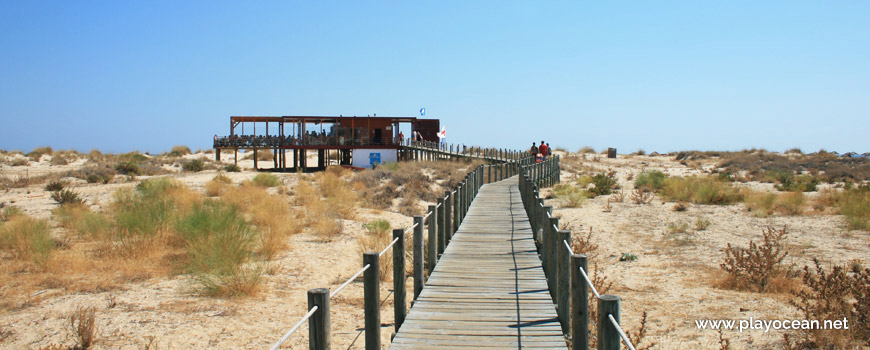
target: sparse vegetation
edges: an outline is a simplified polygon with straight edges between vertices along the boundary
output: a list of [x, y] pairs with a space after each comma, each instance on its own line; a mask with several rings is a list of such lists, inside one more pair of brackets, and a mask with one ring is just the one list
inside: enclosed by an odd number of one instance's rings
[[870, 230], [870, 187], [863, 186], [856, 188], [848, 189], [834, 195], [834, 204], [840, 213], [846, 217], [848, 225], [848, 229], [853, 230]]
[[703, 231], [707, 229], [711, 224], [710, 220], [702, 217], [700, 217], [695, 220], [694, 225], [694, 229], [697, 231]]
[[64, 189], [66, 185], [66, 183], [61, 181], [51, 181], [45, 185], [44, 188], [46, 191], [53, 192], [60, 191]]
[[669, 177], [664, 180], [664, 186], [661, 191], [661, 195], [666, 199], [672, 201], [681, 201], [699, 204], [714, 204], [721, 205], [732, 204], [740, 201], [744, 198], [731, 183], [719, 181], [717, 178], [709, 177], [689, 176], [691, 177]]
[[632, 191], [630, 195], [630, 199], [633, 203], [641, 205], [648, 204], [653, 200], [654, 196], [653, 192], [650, 191], [644, 188], [640, 188]]

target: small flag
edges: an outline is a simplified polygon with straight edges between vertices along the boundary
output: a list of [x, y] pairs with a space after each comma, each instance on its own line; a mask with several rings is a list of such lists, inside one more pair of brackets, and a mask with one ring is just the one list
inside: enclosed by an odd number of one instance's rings
[[421, 116], [425, 116], [425, 108], [421, 108], [420, 110], [420, 114]]
[[438, 133], [438, 137], [441, 138], [446, 138], [446, 130], [442, 125], [442, 130]]

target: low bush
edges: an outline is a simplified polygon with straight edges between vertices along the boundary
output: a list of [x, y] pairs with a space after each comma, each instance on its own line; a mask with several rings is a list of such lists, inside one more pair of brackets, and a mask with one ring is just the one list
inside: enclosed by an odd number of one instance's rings
[[275, 187], [281, 185], [281, 181], [276, 175], [262, 173], [255, 176], [251, 181], [256, 185], [262, 187]]
[[125, 175], [139, 175], [139, 167], [137, 163], [130, 161], [120, 162], [120, 163], [116, 164], [115, 169], [118, 173]]
[[10, 251], [13, 257], [20, 259], [25, 259], [30, 260], [40, 268], [45, 271], [52, 253], [56, 246], [50, 235], [48, 222], [44, 220], [39, 220], [23, 215], [13, 216], [7, 223], [0, 226], [0, 249], [6, 250]]
[[191, 159], [193, 160], [186, 161], [182, 163], [182, 168], [184, 171], [193, 172], [199, 172], [203, 170], [204, 170], [205, 166], [204, 162], [200, 159]]
[[616, 181], [612, 176], [602, 173], [600, 173], [593, 176], [593, 181], [594, 187], [588, 191], [595, 195], [606, 195], [611, 194], [614, 188], [617, 188]]
[[558, 184], [553, 187], [553, 196], [561, 201], [561, 203], [564, 207], [573, 208], [578, 208], [583, 205], [588, 197], [587, 191], [575, 186], [568, 184]]
[[99, 173], [93, 173], [86, 176], [86, 180], [89, 184], [90, 183], [106, 184], [111, 181], [111, 176], [105, 174]]
[[208, 200], [194, 206], [189, 214], [178, 221], [175, 229], [185, 242], [189, 258], [188, 268], [202, 289], [203, 293], [210, 296], [229, 296], [250, 295], [256, 292], [263, 270], [245, 265], [252, 261], [256, 233], [255, 229], [247, 223], [239, 210], [233, 205], [217, 201]]
[[241, 172], [241, 168], [238, 165], [234, 164], [227, 164], [224, 168], [225, 171], [228, 172]]
[[89, 349], [96, 341], [98, 330], [95, 318], [95, 311], [94, 307], [78, 307], [69, 317], [69, 329], [76, 343], [77, 344], [69, 349], [82, 350]]
[[792, 294], [797, 298], [790, 303], [803, 314], [805, 320], [813, 321], [849, 319], [848, 329], [838, 330], [799, 330], [800, 338], [793, 343], [787, 338], [787, 346], [791, 349], [838, 349], [861, 348], [870, 346], [870, 269], [848, 269], [843, 266], [833, 266], [829, 272], [824, 269], [818, 259], [813, 259], [814, 267], [804, 266], [801, 276], [802, 287]]
[[735, 247], [728, 243], [725, 252], [725, 260], [720, 266], [729, 276], [726, 286], [736, 289], [753, 289], [758, 292], [766, 292], [773, 278], [784, 276], [787, 272], [781, 263], [788, 254], [785, 250], [783, 242], [788, 234], [785, 227], [780, 230], [769, 228], [762, 230], [763, 241], [760, 245], [750, 240], [748, 248]]
[[644, 171], [638, 175], [635, 181], [635, 188], [647, 188], [654, 191], [659, 191], [664, 188], [666, 175], [660, 171], [654, 170], [652, 171]]

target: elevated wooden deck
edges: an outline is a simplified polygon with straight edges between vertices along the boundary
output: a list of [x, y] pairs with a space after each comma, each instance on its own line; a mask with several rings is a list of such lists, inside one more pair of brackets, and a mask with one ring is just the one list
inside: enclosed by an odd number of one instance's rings
[[442, 256], [391, 345], [390, 349], [568, 349], [566, 344], [535, 246], [529, 221], [523, 207], [518, 188], [518, 180], [516, 176], [506, 180], [484, 185], [470, 207], [467, 215]]

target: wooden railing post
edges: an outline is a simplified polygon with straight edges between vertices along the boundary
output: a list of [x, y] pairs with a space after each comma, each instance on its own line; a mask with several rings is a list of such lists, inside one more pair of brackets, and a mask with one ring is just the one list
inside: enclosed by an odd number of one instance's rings
[[447, 223], [446, 215], [446, 197], [442, 197], [437, 199], [438, 231], [438, 251], [439, 257], [443, 254], [446, 248], [447, 243], [446, 236], [446, 221]]
[[415, 215], [413, 218], [415, 226], [413, 232], [413, 268], [414, 290], [414, 300], [416, 300], [420, 294], [424, 286], [423, 275], [423, 216], [419, 215]]
[[368, 252], [363, 254], [363, 266], [371, 265], [364, 273], [364, 304], [365, 326], [365, 346], [366, 350], [381, 350], [381, 339], [380, 330], [381, 326], [380, 317], [380, 292], [379, 283], [380, 279], [379, 260], [379, 252]]
[[459, 216], [460, 208], [460, 201], [461, 195], [459, 185], [454, 187], [454, 193], [451, 194], [453, 200], [452, 207], [453, 210], [451, 235], [458, 231], [460, 223], [460, 214]]
[[316, 305], [318, 308], [309, 319], [309, 349], [316, 350], [329, 350], [331, 346], [330, 315], [329, 298], [329, 290], [325, 288], [317, 288], [308, 290], [307, 294], [308, 300], [308, 311]]
[[621, 346], [621, 342], [619, 334], [616, 328], [607, 317], [612, 314], [617, 323], [620, 323], [620, 298], [615, 295], [601, 295], [598, 301], [598, 350], [619, 350]]
[[394, 310], [395, 330], [397, 334], [406, 316], [406, 297], [405, 274], [405, 256], [404, 233], [404, 229], [393, 229], [393, 238], [398, 239], [393, 246], [393, 279], [394, 301]]
[[428, 211], [429, 215], [428, 222], [428, 276], [431, 276], [437, 262], [438, 253], [437, 250], [439, 244], [437, 230], [437, 211], [435, 205], [428, 205]]
[[580, 271], [581, 268], [585, 273], [587, 270], [587, 256], [583, 254], [573, 254], [571, 257], [571, 286], [572, 308], [572, 340], [573, 346], [572, 350], [588, 350], [588, 324], [589, 320], [588, 305], [588, 287], [586, 282]]
[[570, 296], [570, 258], [571, 254], [565, 246], [566, 241], [570, 246], [571, 240], [571, 232], [566, 230], [558, 230], [558, 243], [557, 250], [558, 254], [557, 279], [557, 313], [561, 322], [563, 333], [567, 334], [571, 331], [570, 306], [571, 299]]
[[551, 206], [543, 207], [544, 217], [543, 224], [541, 225], [544, 234], [542, 238], [543, 244], [545, 248], [546, 258], [544, 262], [547, 268], [546, 275], [552, 294], [553, 302], [556, 303], [557, 283], [558, 274], [557, 267], [557, 259], [558, 253], [556, 243], [558, 239], [558, 231], [553, 227], [558, 227], [559, 218], [546, 218], [546, 213], [551, 212], [552, 208]]

